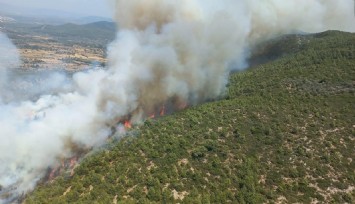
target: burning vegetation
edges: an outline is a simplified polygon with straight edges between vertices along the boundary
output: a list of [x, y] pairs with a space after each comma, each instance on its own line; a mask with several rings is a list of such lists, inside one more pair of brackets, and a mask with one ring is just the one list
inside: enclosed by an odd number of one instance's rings
[[[355, 181], [353, 176], [355, 151], [354, 128], [353, 118], [355, 109], [354, 98], [355, 91], [353, 70], [355, 47], [355, 34], [332, 31], [304, 36], [305, 46], [299, 51], [241, 73], [231, 74], [228, 95], [225, 99], [193, 107], [156, 120], [149, 120], [137, 127], [137, 134], [133, 137], [124, 137], [114, 145], [82, 160], [72, 177], [59, 177], [49, 184], [41, 186], [27, 196], [26, 203], [113, 203], [162, 203], [301, 203], [354, 203]], [[299, 44], [284, 40], [282, 45], [292, 51]]]
[[[334, 1], [330, 0], [313, 0], [303, 1], [291, 0], [286, 3], [276, 0], [263, 1], [247, 0], [236, 1], [230, 0], [217, 1], [213, 0], [185, 0], [181, 1], [171, 0], [116, 0], [115, 10], [116, 14], [115, 19], [119, 28], [116, 39], [108, 46], [107, 68], [95, 68], [76, 73], [71, 76], [55, 75], [51, 77], [51, 83], [32, 98], [21, 98], [18, 93], [13, 93], [7, 86], [7, 72], [13, 63], [1, 63], [0, 100], [0, 134], [2, 141], [0, 145], [0, 183], [6, 190], [14, 185], [18, 186], [10, 192], [15, 196], [33, 189], [50, 168], [48, 176], [60, 172], [61, 166], [72, 168], [70, 161], [79, 149], [89, 150], [102, 146], [121, 127], [125, 130], [142, 123], [149, 117], [157, 117], [186, 107], [221, 98], [226, 94], [226, 87], [231, 70], [241, 70], [247, 67], [247, 54], [252, 47], [277, 35], [291, 33], [295, 31], [314, 32], [330, 29], [355, 30], [355, 25], [351, 0]], [[31, 121], [23, 117], [24, 112], [33, 110], [43, 112]], [[197, 159], [207, 154], [206, 150], [202, 147], [196, 150]], [[6, 49], [0, 53], [0, 57], [8, 53]], [[194, 120], [190, 127], [199, 123]], [[20, 58], [15, 54], [15, 62]], [[180, 196], [186, 193], [174, 193]], [[182, 187], [175, 186], [178, 191]], [[4, 97], [10, 95], [10, 100]], [[12, 44], [6, 39], [7, 44]], [[31, 88], [25, 91], [31, 92]]]

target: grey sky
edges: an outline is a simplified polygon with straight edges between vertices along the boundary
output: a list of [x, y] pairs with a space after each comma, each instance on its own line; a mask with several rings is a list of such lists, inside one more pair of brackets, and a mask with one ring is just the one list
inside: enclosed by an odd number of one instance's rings
[[88, 15], [94, 15], [98, 16], [111, 17], [112, 13], [108, 1], [110, 0], [0, 0], [0, 3], [4, 3], [10, 5], [32, 8], [39, 8], [61, 10], [73, 13]]

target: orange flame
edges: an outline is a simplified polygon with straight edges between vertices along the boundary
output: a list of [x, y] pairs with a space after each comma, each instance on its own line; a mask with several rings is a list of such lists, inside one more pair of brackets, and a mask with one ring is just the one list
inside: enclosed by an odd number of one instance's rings
[[126, 121], [124, 122], [124, 126], [127, 130], [128, 129], [132, 128], [132, 125], [130, 121]]
[[55, 177], [56, 171], [57, 173], [58, 168], [53, 168], [55, 169], [52, 169], [49, 175], [48, 180], [50, 180], [50, 181], [54, 179]]
[[160, 111], [160, 116], [164, 116], [165, 114], [166, 108], [165, 110], [165, 106], [164, 104]]
[[74, 157], [70, 159], [70, 162], [69, 167], [72, 168], [76, 165], [77, 161], [77, 159], [78, 158]]
[[182, 103], [178, 105], [178, 108], [181, 110], [185, 109], [188, 105], [186, 102], [182, 102]]

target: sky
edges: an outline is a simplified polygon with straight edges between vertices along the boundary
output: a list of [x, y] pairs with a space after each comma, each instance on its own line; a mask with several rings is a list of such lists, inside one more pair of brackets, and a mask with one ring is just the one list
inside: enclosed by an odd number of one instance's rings
[[47, 9], [51, 9], [64, 11], [77, 14], [95, 16], [110, 17], [112, 16], [112, 12], [109, 5], [109, 0], [0, 0], [0, 3], [4, 3], [9, 5], [18, 6], [26, 8]]

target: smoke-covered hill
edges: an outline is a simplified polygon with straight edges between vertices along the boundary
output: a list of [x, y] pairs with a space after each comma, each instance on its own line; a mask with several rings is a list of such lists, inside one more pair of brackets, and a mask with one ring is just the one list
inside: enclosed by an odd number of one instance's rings
[[354, 172], [355, 144], [355, 68], [355, 34], [333, 31], [329, 31], [315, 35], [287, 36], [266, 43], [254, 51], [254, 63], [259, 65], [253, 69], [231, 75], [227, 94], [224, 100], [204, 104], [154, 120], [148, 120], [142, 126], [134, 127], [129, 135], [118, 142], [113, 142], [110, 147], [86, 158], [74, 170], [74, 175], [69, 172], [63, 173], [53, 181], [39, 185], [34, 192], [27, 196], [26, 203], [144, 203], [148, 202], [165, 203], [255, 203], [270, 202], [309, 203], [313, 201], [343, 203], [355, 203], [355, 176]]

